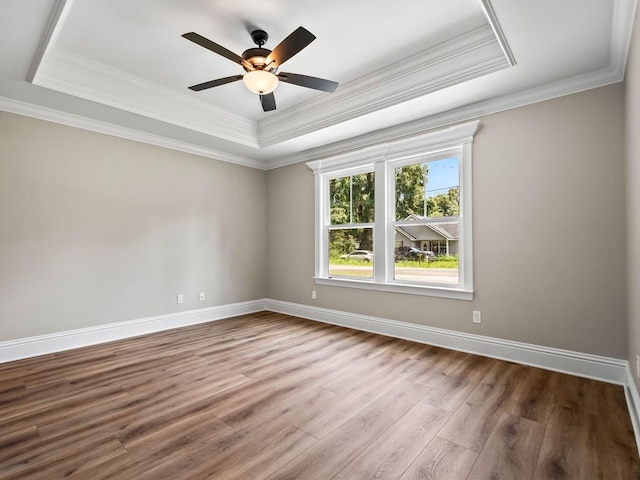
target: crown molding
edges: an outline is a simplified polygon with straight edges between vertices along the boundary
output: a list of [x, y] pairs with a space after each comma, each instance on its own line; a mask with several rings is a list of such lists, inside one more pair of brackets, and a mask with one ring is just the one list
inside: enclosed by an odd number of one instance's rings
[[351, 152], [374, 145], [388, 142], [405, 137], [413, 136], [467, 121], [478, 119], [484, 116], [596, 88], [605, 86], [622, 81], [621, 73], [618, 69], [610, 67], [601, 70], [573, 77], [517, 93], [483, 101], [416, 120], [351, 138], [346, 140], [301, 152], [297, 154], [273, 160], [267, 162], [266, 166], [269, 170], [297, 163], [317, 160]]
[[507, 96], [481, 102], [377, 131], [293, 155], [266, 161], [255, 160], [149, 133], [65, 112], [0, 96], [0, 110], [132, 140], [262, 170], [270, 170], [301, 162], [306, 162], [348, 153], [405, 137], [417, 135], [441, 128], [519, 107], [620, 82], [623, 74], [618, 67], [611, 67], [606, 69], [575, 77]]
[[152, 134], [110, 123], [29, 103], [5, 97], [0, 97], [0, 110], [69, 126], [161, 147], [248, 167], [265, 170], [265, 164], [259, 161], [208, 148], [159, 135]]
[[616, 0], [614, 7], [611, 44], [610, 61], [610, 66], [619, 73], [622, 80], [624, 78], [625, 70], [633, 32], [633, 27], [637, 12], [637, 0]]
[[334, 171], [340, 168], [352, 168], [381, 161], [396, 160], [422, 154], [427, 150], [431, 151], [448, 149], [472, 142], [474, 133], [478, 130], [479, 120], [469, 122], [430, 132], [394, 139], [385, 143], [380, 143], [364, 148], [330, 157], [308, 162], [306, 164], [316, 175], [329, 171]]
[[273, 145], [363, 116], [428, 94], [505, 68], [509, 65], [491, 27], [486, 25], [441, 44], [429, 48], [418, 54], [405, 58], [339, 87], [330, 97], [320, 96], [259, 121], [258, 126], [259, 143], [261, 148]]
[[517, 62], [516, 62], [514, 54], [513, 54], [499, 22], [490, 0], [480, 0], [480, 4], [502, 50], [510, 66], [515, 66]]
[[55, 4], [46, 26], [35, 54], [26, 80], [32, 84], [40, 64], [48, 51], [49, 47], [53, 45], [63, 25], [70, 10], [73, 0], [56, 0]]
[[257, 149], [256, 123], [220, 109], [209, 103], [199, 100], [188, 94], [165, 87], [82, 56], [51, 46], [39, 65], [32, 83], [58, 91], [142, 115]]

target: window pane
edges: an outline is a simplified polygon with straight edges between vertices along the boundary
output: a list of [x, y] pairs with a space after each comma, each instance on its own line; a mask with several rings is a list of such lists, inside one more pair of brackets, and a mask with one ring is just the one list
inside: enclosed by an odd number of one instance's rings
[[330, 180], [330, 198], [331, 224], [335, 225], [351, 223], [374, 223], [375, 183], [374, 172], [360, 174], [336, 178]]
[[422, 283], [455, 285], [459, 283], [458, 253], [459, 239], [459, 224], [457, 220], [445, 223], [418, 223], [411, 225], [397, 225], [395, 230], [395, 248], [394, 252], [395, 262], [395, 279], [415, 283]]
[[329, 276], [361, 277], [373, 278], [373, 228], [358, 228], [356, 229], [333, 229], [329, 230], [329, 242], [328, 246], [329, 250]]
[[395, 169], [395, 187], [396, 209], [396, 220], [403, 220], [413, 215], [423, 216], [425, 204], [424, 205], [425, 194], [424, 185], [428, 170], [427, 163], [423, 162], [399, 167]]
[[422, 219], [429, 217], [459, 216], [459, 164], [457, 156], [445, 159], [406, 165], [395, 169], [396, 220]]

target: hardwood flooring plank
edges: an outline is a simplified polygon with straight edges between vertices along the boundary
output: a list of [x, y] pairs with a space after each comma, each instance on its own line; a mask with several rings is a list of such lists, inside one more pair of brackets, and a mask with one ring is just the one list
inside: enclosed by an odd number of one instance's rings
[[[292, 419], [291, 421], [307, 432], [313, 435], [317, 438], [323, 438], [368, 408], [395, 387], [403, 381], [400, 378], [380, 384], [374, 383], [345, 395], [337, 395], [337, 401], [333, 403], [330, 408], [319, 411], [315, 416], [305, 415], [304, 412], [296, 419]], [[425, 393], [429, 390], [426, 386]]]
[[37, 427], [33, 426], [28, 427], [22, 427], [11, 432], [5, 431], [0, 439], [0, 463], [12, 458], [32, 449], [41, 443], [41, 439]]
[[[467, 476], [478, 456], [475, 452], [436, 436], [428, 445], [399, 479], [400, 480], [475, 480], [475, 477]], [[513, 480], [519, 479], [519, 477], [515, 477]]]
[[600, 384], [598, 389], [603, 393], [597, 397], [602, 404], [611, 407], [617, 404], [619, 408], [601, 409], [607, 414], [589, 414], [587, 428], [590, 433], [589, 440], [589, 452], [598, 452], [596, 459], [598, 474], [603, 478], [620, 479], [627, 478], [640, 479], [640, 468], [637, 464], [638, 451], [633, 444], [634, 434], [628, 412], [624, 407], [626, 403], [622, 386]]
[[536, 480], [551, 480], [587, 479], [590, 472], [596, 471], [595, 456], [589, 456], [588, 439], [590, 434], [583, 428], [587, 423], [588, 412], [576, 410], [566, 406], [558, 405], [553, 410], [549, 418], [544, 435], [542, 447], [538, 458], [535, 475]]
[[107, 431], [117, 436], [134, 429], [140, 434], [159, 417], [165, 419], [171, 416], [179, 416], [181, 412], [188, 412], [201, 409], [203, 404], [210, 410], [214, 401], [210, 400], [222, 391], [247, 382], [248, 378], [239, 375], [233, 377], [220, 379], [202, 379], [183, 388], [178, 388], [174, 385], [168, 384], [162, 384], [152, 389], [148, 388], [139, 392], [132, 392], [129, 396], [107, 404], [99, 404], [70, 416], [52, 421], [42, 422], [39, 427], [40, 434], [44, 438], [50, 438], [61, 435], [69, 435], [76, 432], [92, 429], [100, 431]]
[[541, 423], [546, 424], [553, 409], [554, 403], [554, 389], [553, 380], [555, 373], [537, 368], [520, 365], [518, 367], [519, 371], [517, 375], [518, 381], [510, 401], [506, 407], [506, 411], [514, 415], [529, 419]]
[[268, 407], [271, 402], [276, 402], [280, 399], [285, 399], [301, 389], [300, 381], [306, 378], [309, 385], [313, 386], [324, 373], [318, 370], [311, 370], [303, 371], [299, 370], [294, 374], [284, 375], [280, 378], [256, 380], [232, 390], [223, 392], [217, 396], [217, 400], [213, 410], [215, 415], [232, 423], [240, 422], [249, 417], [257, 410]]
[[0, 398], [7, 399], [7, 400], [13, 396], [17, 395], [21, 395], [27, 388], [25, 383], [22, 378], [15, 378], [11, 379], [5, 379], [0, 385]]
[[389, 478], [394, 479], [400, 478], [405, 471], [428, 444], [450, 416], [450, 412], [422, 403], [418, 403], [405, 415], [400, 419], [333, 479], [338, 480], [364, 480]]
[[457, 368], [464, 361], [471, 355], [463, 352], [451, 351], [436, 347], [431, 347], [424, 351], [423, 355], [417, 357], [416, 360], [419, 360], [422, 368], [418, 370], [408, 379], [413, 382], [420, 383], [431, 387], [435, 387]]
[[360, 451], [366, 448], [418, 403], [424, 396], [428, 388], [418, 384], [403, 382], [371, 404], [368, 408], [361, 412], [346, 423], [316, 443], [304, 456], [298, 457], [269, 477], [270, 480], [300, 479], [305, 478], [329, 479], [338, 473], [356, 457]]
[[300, 344], [288, 346], [283, 346], [278, 350], [269, 352], [261, 358], [252, 358], [251, 365], [244, 366], [240, 370], [243, 374], [253, 378], [262, 378], [277, 375], [283, 370], [289, 369], [292, 362], [297, 364], [303, 357], [308, 365], [311, 360], [316, 360], [312, 363], [318, 364], [322, 363], [330, 352], [335, 352], [339, 347], [340, 343], [346, 341], [346, 339], [330, 339], [325, 339], [321, 342], [311, 340], [308, 342], [300, 342]]
[[14, 425], [28, 424], [30, 425], [43, 423], [58, 418], [76, 415], [80, 412], [93, 406], [110, 402], [125, 397], [129, 394], [118, 386], [113, 386], [109, 387], [104, 387], [88, 389], [80, 393], [74, 395], [68, 394], [64, 397], [52, 399], [50, 402], [42, 401], [38, 401], [35, 405], [30, 404], [23, 410], [17, 409], [13, 409], [9, 412], [4, 417], [0, 417], [0, 432], [5, 428], [9, 428]]
[[54, 383], [30, 388], [14, 389], [8, 390], [0, 395], [0, 422], [5, 418], [10, 418], [12, 411], [23, 411], [29, 408], [35, 408], [38, 402], [48, 403], [50, 399], [58, 395], [66, 396], [73, 388], [71, 384], [66, 380], [58, 380]]
[[[197, 451], [222, 436], [231, 432], [231, 428], [227, 426], [211, 415], [199, 415], [186, 412], [188, 419], [177, 428], [175, 432], [171, 432], [175, 427], [164, 431], [169, 435], [146, 435], [146, 439], [153, 439], [147, 442], [136, 438], [126, 446], [127, 450], [126, 454], [107, 460], [100, 465], [75, 474], [71, 477], [75, 479], [100, 480], [136, 480], [146, 472], [152, 469], [159, 469], [165, 463], [174, 462], [178, 459], [187, 456], [186, 452]], [[188, 469], [183, 473], [192, 474]]]
[[127, 453], [120, 442], [110, 437], [95, 437], [87, 434], [81, 443], [71, 442], [62, 442], [46, 444], [42, 444], [42, 448], [37, 448], [7, 460], [0, 464], [0, 473], [3, 478], [20, 479], [24, 478], [33, 479], [47, 479], [62, 478], [72, 473], [101, 463], [115, 456]]
[[515, 388], [515, 379], [512, 373], [518, 369], [516, 365], [504, 362], [494, 363], [494, 365], [465, 401], [453, 414], [438, 435], [442, 438], [476, 452], [481, 451], [499, 419]]
[[479, 480], [485, 479], [498, 480], [511, 480], [515, 479], [522, 480], [537, 480], [535, 476], [536, 461], [542, 443], [544, 432], [544, 425], [519, 417], [503, 413], [487, 442], [485, 447], [478, 456], [477, 460], [469, 474], [468, 479]]
[[155, 429], [148, 429], [141, 434], [134, 430], [133, 435], [121, 434], [118, 438], [128, 451], [130, 455], [138, 459], [144, 459], [148, 464], [151, 459], [161, 459], [170, 454], [186, 447], [194, 448], [227, 434], [231, 433], [232, 429], [207, 411], [199, 414], [189, 415], [183, 419], [162, 425], [158, 423]]
[[484, 357], [477, 357], [467, 356], [463, 361], [432, 390], [424, 400], [424, 402], [446, 410], [453, 411], [457, 410], [475, 388], [486, 371], [496, 364], [497, 360], [491, 359]]
[[[307, 429], [306, 421], [315, 419], [324, 412], [333, 410], [335, 405], [340, 401], [339, 397], [332, 392], [318, 387], [313, 386], [308, 388], [299, 388], [276, 395], [267, 395], [220, 416], [221, 420], [234, 428], [246, 427], [252, 424], [261, 423], [269, 419], [279, 418], [284, 423], [291, 424], [319, 439], [319, 435], [314, 435], [313, 428]], [[213, 411], [217, 411], [214, 406]]]
[[225, 457], [223, 461], [219, 462], [213, 467], [206, 468], [206, 479], [236, 478], [245, 478], [255, 480], [263, 480], [315, 444], [318, 440], [291, 425], [271, 435], [259, 445], [250, 448], [237, 451], [233, 454]]
[[[199, 480], [209, 478], [240, 479], [247, 478], [244, 471], [256, 468], [255, 458], [264, 464], [266, 471], [273, 471], [283, 460], [270, 455], [270, 449], [283, 448], [289, 452], [281, 452], [286, 458], [295, 457], [316, 440], [293, 426], [284, 426], [277, 422], [269, 422], [259, 426], [226, 433], [196, 445], [191, 445], [187, 451], [176, 450], [152, 463], [146, 461], [142, 463], [130, 463], [123, 469], [114, 472], [109, 476], [95, 478], [103, 480], [159, 480], [170, 479]], [[272, 467], [267, 465], [272, 461]]]
[[574, 410], [597, 414], [598, 412], [598, 395], [594, 395], [593, 388], [598, 386], [599, 383], [589, 379], [563, 374], [557, 373], [552, 376], [551, 385], [554, 397], [553, 401], [555, 405], [559, 405], [574, 409]]
[[322, 387], [339, 395], [346, 395], [352, 392], [360, 390], [368, 387], [370, 381], [383, 382], [388, 375], [386, 368], [372, 363], [366, 360], [356, 362], [348, 368], [337, 368], [322, 382]]

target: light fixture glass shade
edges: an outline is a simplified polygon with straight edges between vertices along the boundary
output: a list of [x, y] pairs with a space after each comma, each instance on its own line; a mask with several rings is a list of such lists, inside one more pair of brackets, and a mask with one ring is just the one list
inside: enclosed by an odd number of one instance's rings
[[279, 81], [278, 77], [272, 73], [262, 70], [254, 70], [246, 73], [243, 78], [243, 81], [247, 88], [254, 93], [262, 95], [270, 93], [274, 91], [278, 85]]

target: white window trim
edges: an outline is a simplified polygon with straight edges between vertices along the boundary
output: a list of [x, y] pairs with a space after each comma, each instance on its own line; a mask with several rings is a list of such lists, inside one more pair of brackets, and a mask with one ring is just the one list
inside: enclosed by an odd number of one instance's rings
[[[315, 178], [315, 274], [314, 279], [316, 284], [336, 286], [468, 300], [473, 299], [472, 184], [472, 147], [473, 137], [480, 121], [474, 121], [440, 130], [397, 140], [363, 149], [309, 162], [307, 166], [313, 170]], [[394, 249], [388, 245], [395, 240], [389, 237], [387, 222], [395, 206], [394, 189], [389, 188], [393, 181], [392, 171], [397, 165], [411, 163], [411, 158], [429, 157], [456, 148], [460, 149], [460, 226], [462, 233], [459, 239], [459, 255], [462, 260], [459, 265], [460, 285], [454, 286], [404, 283], [393, 279], [393, 257], [385, 253]], [[372, 170], [376, 173], [376, 219], [374, 226], [374, 258], [383, 260], [374, 262], [374, 279], [337, 278], [328, 276], [328, 237], [325, 227], [329, 207], [328, 196], [325, 191], [328, 187], [328, 179]]]

